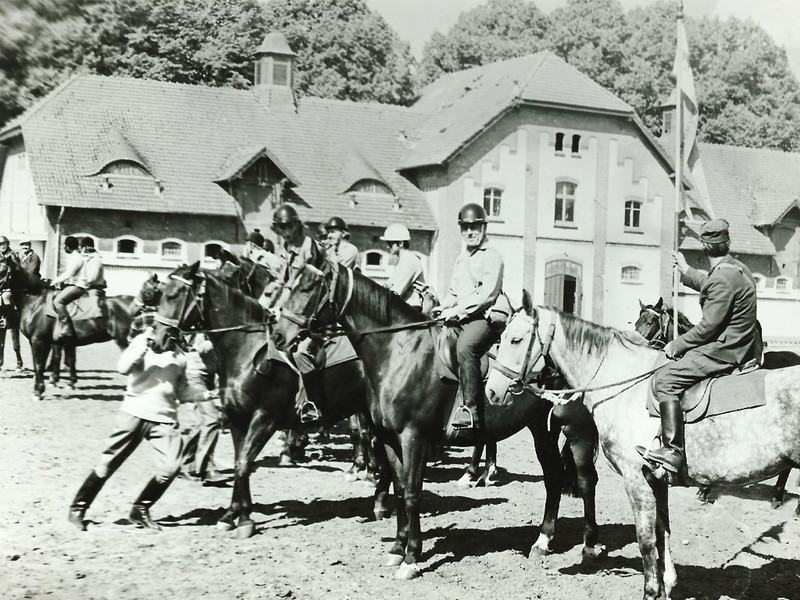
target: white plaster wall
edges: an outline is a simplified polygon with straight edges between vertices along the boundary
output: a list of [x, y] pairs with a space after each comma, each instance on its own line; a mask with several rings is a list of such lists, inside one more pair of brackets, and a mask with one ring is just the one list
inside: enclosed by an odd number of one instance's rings
[[10, 239], [13, 248], [22, 237], [29, 237], [40, 240], [47, 240], [47, 225], [44, 207], [37, 203], [33, 181], [27, 154], [22, 147], [10, 151], [3, 168], [2, 183], [0, 187], [0, 234], [6, 235]]
[[[606, 263], [603, 281], [604, 289], [604, 312], [602, 324], [624, 330], [632, 330], [639, 313], [639, 299], [645, 304], [653, 304], [659, 299], [661, 250], [659, 248], [629, 247], [609, 245], [606, 249]], [[641, 269], [639, 282], [623, 282], [621, 278], [621, 268], [627, 265], [635, 265]]]
[[523, 271], [524, 264], [523, 255], [523, 241], [521, 237], [515, 236], [492, 235], [489, 242], [499, 251], [503, 258], [504, 264], [504, 273], [503, 290], [510, 298], [514, 306], [520, 306], [522, 302], [522, 293]]

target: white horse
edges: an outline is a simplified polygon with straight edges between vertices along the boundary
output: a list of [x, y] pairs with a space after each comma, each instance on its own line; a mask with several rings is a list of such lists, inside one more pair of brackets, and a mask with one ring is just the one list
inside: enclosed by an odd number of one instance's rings
[[[583, 401], [594, 417], [604, 453], [616, 472], [622, 476], [633, 511], [645, 578], [644, 600], [653, 600], [664, 594], [668, 598], [677, 581], [669, 544], [668, 486], [651, 476], [635, 449], [637, 445], [649, 446], [658, 430], [658, 421], [649, 417], [646, 407], [648, 373], [652, 372], [659, 351], [644, 347], [639, 335], [594, 324], [549, 308], [533, 307], [529, 295], [525, 291], [523, 309], [511, 319], [502, 337], [496, 367], [490, 372], [486, 389], [489, 402], [501, 402], [510, 388], [533, 387], [534, 376], [547, 358], [553, 362], [573, 388], [580, 390]], [[714, 416], [686, 426], [685, 441], [689, 478], [696, 485], [743, 485], [767, 479], [790, 467], [800, 467], [800, 366], [770, 371], [765, 377], [766, 404], [760, 407]]]

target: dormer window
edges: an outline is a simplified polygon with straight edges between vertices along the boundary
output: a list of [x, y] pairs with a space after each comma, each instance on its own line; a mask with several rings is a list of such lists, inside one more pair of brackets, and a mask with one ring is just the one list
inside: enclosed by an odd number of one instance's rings
[[383, 183], [377, 180], [369, 179], [362, 179], [354, 184], [348, 191], [351, 193], [358, 193], [378, 195], [387, 195], [392, 196], [394, 195], [391, 189]]

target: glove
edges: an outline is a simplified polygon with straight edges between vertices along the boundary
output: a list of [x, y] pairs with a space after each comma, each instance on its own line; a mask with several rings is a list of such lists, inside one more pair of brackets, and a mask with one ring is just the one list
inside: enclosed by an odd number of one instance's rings
[[671, 360], [676, 360], [677, 358], [675, 346], [675, 341], [673, 340], [666, 345], [663, 350], [667, 357]]
[[458, 309], [454, 308], [447, 308], [440, 312], [439, 318], [446, 322], [451, 322], [458, 323], [460, 319]]

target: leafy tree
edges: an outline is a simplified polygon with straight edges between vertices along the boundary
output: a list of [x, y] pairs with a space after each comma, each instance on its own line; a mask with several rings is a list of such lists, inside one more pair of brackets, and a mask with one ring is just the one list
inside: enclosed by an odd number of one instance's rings
[[394, 104], [408, 104], [414, 95], [411, 68], [414, 63], [408, 43], [402, 41], [381, 16], [368, 9], [364, 0], [271, 0], [266, 6], [267, 29], [281, 31], [297, 56], [296, 62], [297, 68], [296, 90], [303, 95], [359, 101], [368, 100]]
[[547, 46], [547, 32], [552, 23], [532, 2], [525, 0], [489, 0], [487, 4], [481, 5], [470, 11], [462, 13], [455, 25], [446, 35], [436, 32], [425, 46], [422, 60], [418, 71], [417, 82], [420, 87], [430, 83], [443, 74], [493, 62], [534, 53]]

